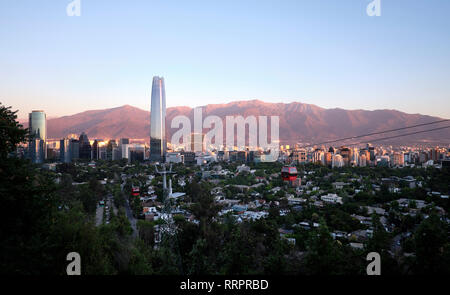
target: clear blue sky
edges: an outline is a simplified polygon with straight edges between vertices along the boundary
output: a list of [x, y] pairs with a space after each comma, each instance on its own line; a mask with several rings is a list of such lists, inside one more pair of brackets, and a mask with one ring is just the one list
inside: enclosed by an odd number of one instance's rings
[[302, 0], [285, 1], [241, 0], [237, 1], [109, 0], [81, 0], [81, 17], [66, 16], [66, 7], [72, 0], [0, 0], [0, 102], [21, 110], [18, 117], [24, 118], [31, 109], [44, 109], [49, 116], [73, 114], [84, 110], [108, 108], [128, 104], [149, 110], [152, 75], [163, 75], [166, 80], [167, 106], [183, 105], [194, 106], [238, 100], [259, 99], [270, 102], [305, 102], [328, 108], [365, 109], [397, 109], [410, 113], [420, 113], [450, 118], [450, 0], [381, 0], [381, 17], [369, 17], [366, 13], [367, 0]]

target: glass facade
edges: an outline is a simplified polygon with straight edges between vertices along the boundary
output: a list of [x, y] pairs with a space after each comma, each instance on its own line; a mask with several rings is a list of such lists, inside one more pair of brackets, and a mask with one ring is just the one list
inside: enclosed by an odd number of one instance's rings
[[99, 144], [98, 140], [95, 140], [92, 146], [92, 159], [94, 160], [98, 160], [99, 158]]
[[79, 155], [80, 159], [86, 159], [90, 160], [91, 158], [91, 149], [92, 149], [87, 135], [84, 132], [80, 135], [79, 140], [80, 145], [79, 148]]
[[71, 161], [71, 156], [69, 147], [70, 143], [70, 140], [68, 139], [61, 139], [60, 142], [60, 161], [64, 163], [70, 163]]
[[33, 163], [41, 163], [47, 158], [46, 139], [46, 115], [44, 111], [32, 111], [32, 113], [29, 113], [29, 127], [30, 134], [32, 138], [29, 144], [29, 155]]
[[153, 79], [152, 88], [151, 102], [150, 141], [150, 160], [153, 161], [164, 162], [165, 158], [166, 148], [165, 126], [166, 108], [166, 102], [165, 91], [164, 78], [155, 76]]
[[45, 141], [46, 139], [46, 116], [45, 112], [41, 111], [31, 111], [33, 112], [29, 114], [29, 126], [30, 134], [35, 136], [35, 139], [41, 139]]
[[71, 161], [79, 159], [79, 146], [80, 148], [79, 140], [75, 139], [70, 139], [69, 145], [69, 149]]

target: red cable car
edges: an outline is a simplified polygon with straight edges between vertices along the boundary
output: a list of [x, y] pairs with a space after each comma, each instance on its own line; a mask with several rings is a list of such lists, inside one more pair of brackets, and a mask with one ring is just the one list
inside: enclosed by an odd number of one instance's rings
[[284, 166], [281, 171], [281, 176], [284, 182], [285, 181], [290, 181], [288, 182], [295, 181], [297, 178], [298, 172], [296, 168], [297, 167], [289, 166]]
[[132, 188], [132, 196], [139, 196], [139, 188], [138, 187], [136, 188]]

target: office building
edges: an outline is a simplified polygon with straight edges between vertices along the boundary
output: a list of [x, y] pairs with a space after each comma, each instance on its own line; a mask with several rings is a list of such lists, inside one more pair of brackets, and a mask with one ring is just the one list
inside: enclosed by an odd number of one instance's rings
[[81, 159], [90, 160], [91, 158], [91, 145], [87, 136], [84, 132], [80, 135], [79, 140], [79, 158]]
[[71, 159], [71, 161], [79, 159], [79, 140], [75, 139], [70, 139], [69, 146], [69, 151]]
[[126, 145], [128, 154], [127, 157], [129, 162], [134, 162], [136, 161], [140, 162], [144, 161], [145, 157], [145, 145], [141, 144], [128, 144]]
[[165, 92], [164, 78], [155, 76], [153, 78], [151, 100], [150, 137], [150, 161], [164, 162], [167, 146], [165, 134], [166, 101]]
[[116, 142], [116, 140], [112, 139], [108, 142], [106, 150], [106, 159], [110, 161], [112, 160], [116, 160], [118, 148], [118, 146]]
[[28, 150], [29, 157], [33, 163], [43, 163], [47, 157], [46, 140], [46, 115], [44, 111], [36, 110], [29, 113], [29, 125], [30, 139], [29, 143]]
[[98, 160], [100, 158], [99, 151], [99, 141], [96, 139], [93, 144], [92, 147], [92, 154], [91, 158], [94, 160]]
[[71, 162], [70, 145], [70, 140], [66, 138], [60, 140], [60, 161], [64, 163], [69, 163]]

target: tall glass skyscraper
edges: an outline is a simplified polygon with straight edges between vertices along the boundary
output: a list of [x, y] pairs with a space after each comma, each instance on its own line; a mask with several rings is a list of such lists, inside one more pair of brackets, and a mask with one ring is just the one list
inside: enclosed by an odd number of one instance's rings
[[151, 101], [150, 144], [150, 160], [153, 161], [164, 162], [167, 146], [165, 132], [166, 103], [164, 77], [153, 76], [152, 90]]
[[31, 137], [29, 144], [29, 155], [33, 163], [42, 163], [47, 156], [46, 141], [46, 115], [44, 111], [32, 111], [32, 113], [29, 113], [29, 130]]
[[66, 138], [60, 140], [60, 161], [64, 163], [70, 163], [71, 161], [70, 144], [70, 140]]
[[80, 135], [79, 140], [79, 155], [80, 159], [86, 159], [90, 160], [91, 158], [91, 152], [92, 148], [91, 147], [90, 142], [87, 135], [84, 132]]

